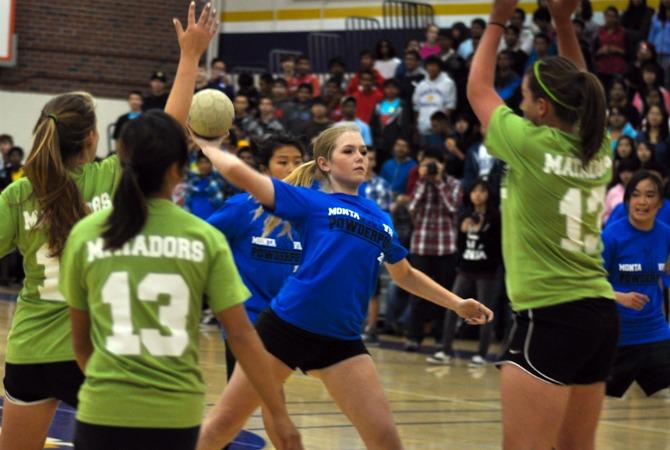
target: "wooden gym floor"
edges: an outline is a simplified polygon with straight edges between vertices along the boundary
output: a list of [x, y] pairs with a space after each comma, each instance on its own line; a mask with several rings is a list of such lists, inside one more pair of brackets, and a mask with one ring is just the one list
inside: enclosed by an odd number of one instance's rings
[[[427, 450], [436, 449], [500, 449], [501, 431], [498, 370], [491, 366], [480, 369], [469, 369], [465, 360], [457, 360], [452, 366], [431, 366], [425, 363], [426, 353], [412, 354], [384, 347], [399, 347], [389, 339], [379, 348], [370, 348], [392, 407], [395, 418], [406, 449]], [[623, 400], [607, 399], [599, 427], [597, 441], [597, 449], [670, 450], [670, 397], [667, 392], [647, 399], [635, 385]], [[364, 449], [363, 445], [355, 430], [338, 410], [318, 380], [297, 373], [290, 378], [285, 387], [289, 411], [300, 431], [306, 449]], [[224, 348], [216, 327], [203, 327], [201, 334], [201, 362], [208, 387], [207, 399], [209, 406], [215, 401], [225, 385], [225, 367]], [[46, 448], [70, 448], [72, 411], [62, 408], [49, 436], [54, 436]], [[259, 436], [267, 441], [259, 414], [255, 413], [246, 426], [248, 440], [238, 441], [235, 449], [261, 448]], [[11, 301], [1, 301], [0, 306], [0, 349], [2, 360], [14, 305]], [[468, 354], [474, 347], [474, 342], [459, 342], [456, 347]], [[11, 299], [11, 293], [0, 291], [0, 299]], [[425, 350], [432, 349], [429, 341]]]

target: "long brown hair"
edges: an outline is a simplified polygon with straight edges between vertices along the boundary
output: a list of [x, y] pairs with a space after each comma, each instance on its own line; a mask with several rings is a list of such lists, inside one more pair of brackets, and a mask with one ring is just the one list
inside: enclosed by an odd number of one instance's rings
[[85, 150], [86, 140], [96, 128], [96, 118], [94, 101], [90, 94], [83, 92], [73, 92], [56, 96], [44, 106], [33, 132], [33, 146], [25, 165], [24, 171], [32, 186], [33, 192], [39, 206], [38, 218], [36, 226], [46, 232], [51, 256], [60, 257], [66, 240], [73, 226], [88, 213], [88, 209], [77, 186], [69, 173]]
[[[328, 187], [329, 181], [328, 174], [320, 170], [319, 166], [316, 162], [320, 156], [330, 161], [332, 153], [336, 146], [337, 140], [344, 134], [348, 132], [355, 132], [360, 133], [360, 128], [352, 122], [334, 125], [321, 132], [314, 140], [313, 147], [313, 160], [305, 163], [298, 167], [288, 176], [283, 181], [294, 186], [311, 187], [315, 181], [320, 180]], [[270, 216], [265, 220], [264, 227], [263, 236], [267, 236], [281, 223], [281, 219], [275, 216]], [[282, 235], [290, 231], [290, 223], [282, 231]]]
[[[605, 92], [600, 82], [596, 76], [588, 72], [582, 71], [569, 59], [560, 56], [547, 58], [537, 63], [537, 72], [540, 76], [541, 82], [536, 78], [534, 65], [528, 69], [529, 86], [534, 98], [543, 98], [552, 103], [557, 118], [567, 124], [573, 125], [577, 128], [582, 146], [580, 158], [584, 165], [588, 164], [598, 152], [605, 137], [606, 115], [607, 106]], [[545, 91], [542, 85], [548, 88], [549, 92]]]

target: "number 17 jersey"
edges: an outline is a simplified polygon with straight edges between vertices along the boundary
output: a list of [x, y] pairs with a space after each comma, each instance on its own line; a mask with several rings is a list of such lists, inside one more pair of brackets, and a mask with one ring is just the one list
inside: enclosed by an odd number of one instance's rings
[[[8, 186], [0, 195], [0, 258], [17, 248], [22, 255], [25, 277], [18, 299], [7, 344], [6, 361], [15, 364], [38, 364], [74, 360], [71, 339], [71, 328], [67, 305], [58, 285], [58, 280], [60, 264], [58, 258], [50, 257], [45, 230], [35, 228], [39, 215], [39, 204], [33, 193], [32, 183], [26, 178], [22, 178]], [[111, 207], [113, 194], [120, 171], [118, 156], [112, 156], [99, 163], [84, 164], [70, 173], [90, 211], [96, 211]]]
[[584, 167], [580, 159], [581, 145], [579, 136], [546, 126], [537, 126], [518, 116], [506, 106], [500, 106], [493, 113], [486, 134], [486, 146], [490, 154], [506, 162], [507, 170], [501, 190], [502, 206], [503, 253], [508, 293], [513, 309], [517, 311], [560, 304], [585, 298], [615, 298], [601, 259], [602, 245], [600, 230], [606, 185], [611, 179], [612, 163], [609, 137], [604, 140], [596, 156]]

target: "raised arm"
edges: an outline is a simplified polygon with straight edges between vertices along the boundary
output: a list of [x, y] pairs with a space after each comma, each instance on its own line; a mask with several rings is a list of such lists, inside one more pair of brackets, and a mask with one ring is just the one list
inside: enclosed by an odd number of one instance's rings
[[192, 135], [193, 140], [202, 150], [222, 176], [237, 187], [247, 192], [255, 198], [265, 207], [270, 209], [274, 209], [275, 203], [275, 196], [274, 187], [271, 178], [258, 172], [245, 163], [236, 156], [228, 152], [222, 150], [212, 143]]
[[467, 85], [467, 97], [484, 130], [488, 127], [489, 120], [495, 109], [504, 103], [500, 96], [495, 92], [494, 85], [495, 71], [497, 52], [505, 25], [512, 16], [517, 4], [517, 0], [495, 0], [492, 6], [489, 22], [481, 39], [473, 58]]
[[493, 313], [485, 306], [473, 299], [464, 299], [446, 289], [422, 272], [412, 267], [406, 258], [394, 264], [385, 264], [391, 277], [398, 286], [407, 291], [417, 296], [441, 306], [454, 311], [461, 317], [465, 319], [468, 324], [475, 325], [479, 325], [484, 324], [493, 320]]
[[216, 11], [209, 2], [201, 13], [197, 23], [195, 19], [195, 2], [191, 2], [188, 12], [188, 19], [186, 31], [178, 19], [173, 19], [174, 24], [180, 49], [180, 57], [175, 80], [166, 104], [165, 111], [185, 127], [195, 87], [195, 82], [200, 58], [207, 48], [211, 40], [218, 30], [218, 21], [216, 17]]
[[559, 55], [572, 60], [578, 67], [581, 71], [587, 71], [587, 66], [583, 56], [579, 42], [572, 23], [571, 18], [581, 0], [547, 0], [546, 2], [552, 16], [557, 34], [558, 46]]

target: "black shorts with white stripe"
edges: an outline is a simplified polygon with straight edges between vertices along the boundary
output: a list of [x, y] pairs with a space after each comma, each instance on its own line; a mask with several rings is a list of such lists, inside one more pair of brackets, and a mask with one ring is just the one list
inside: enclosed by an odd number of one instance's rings
[[545, 382], [557, 385], [589, 384], [606, 381], [610, 373], [616, 352], [619, 329], [619, 319], [614, 300], [600, 298], [576, 300], [558, 305], [515, 312], [514, 325], [506, 346], [496, 364], [500, 366], [504, 364], [513, 364], [535, 377]]

